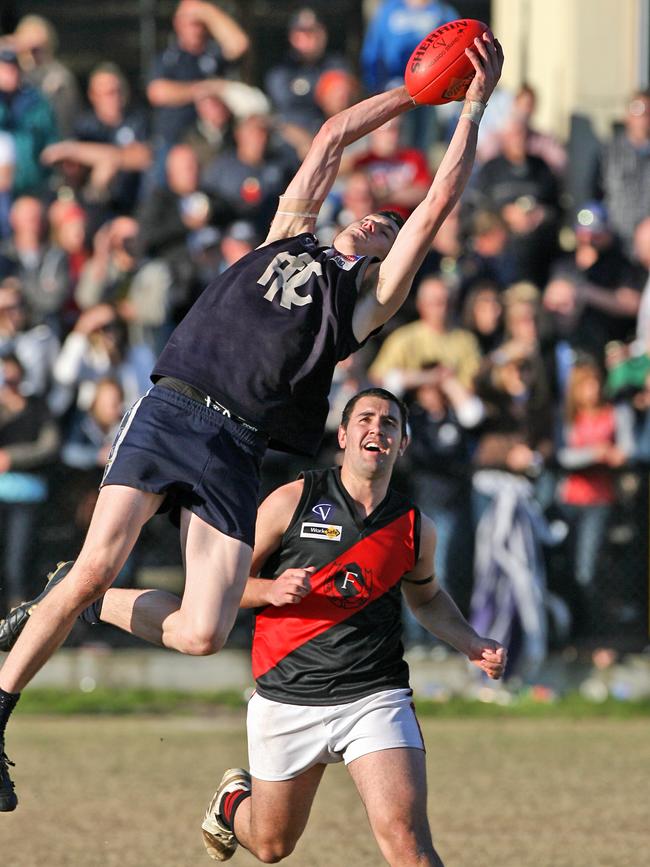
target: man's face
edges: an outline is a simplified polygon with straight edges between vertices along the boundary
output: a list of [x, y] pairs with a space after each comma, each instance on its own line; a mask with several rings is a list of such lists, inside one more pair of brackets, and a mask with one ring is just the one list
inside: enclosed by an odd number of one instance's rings
[[207, 32], [204, 25], [192, 12], [185, 4], [181, 2], [173, 18], [173, 25], [180, 47], [184, 50], [192, 54], [200, 54], [203, 50], [206, 44], [207, 38]]
[[370, 214], [362, 219], [354, 222], [349, 225], [338, 234], [334, 240], [334, 247], [340, 252], [347, 255], [373, 256], [383, 261], [391, 248], [397, 235], [398, 227], [390, 218], [379, 214]]
[[345, 450], [343, 465], [358, 474], [370, 479], [391, 474], [395, 461], [406, 445], [406, 438], [402, 437], [400, 409], [395, 403], [378, 396], [369, 395], [360, 398], [354, 406], [347, 427], [340, 426], [338, 434], [339, 446]]
[[124, 96], [121, 83], [118, 77], [109, 72], [98, 72], [91, 79], [88, 92], [89, 101], [99, 116], [120, 116], [124, 107]]

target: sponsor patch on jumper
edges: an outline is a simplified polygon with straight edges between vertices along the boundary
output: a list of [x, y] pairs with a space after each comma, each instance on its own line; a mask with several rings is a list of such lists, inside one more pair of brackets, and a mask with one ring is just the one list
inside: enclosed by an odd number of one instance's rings
[[329, 517], [330, 513], [334, 508], [332, 504], [324, 502], [320, 502], [311, 509], [312, 512], [320, 517], [322, 521], [327, 521]]
[[342, 536], [342, 525], [324, 524], [309, 522], [303, 522], [301, 528], [300, 537], [305, 538], [318, 539], [328, 541], [339, 541]]
[[333, 262], [340, 268], [347, 271], [351, 270], [354, 266], [362, 257], [358, 255], [350, 254], [344, 254], [340, 253], [333, 257]]

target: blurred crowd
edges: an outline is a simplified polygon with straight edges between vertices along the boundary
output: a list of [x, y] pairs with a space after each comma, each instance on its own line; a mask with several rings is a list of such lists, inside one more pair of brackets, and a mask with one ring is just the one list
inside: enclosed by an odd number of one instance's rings
[[[439, 578], [480, 626], [497, 632], [534, 665], [552, 641], [570, 641], [607, 617], [621, 630], [641, 616], [647, 584], [642, 523], [635, 519], [650, 446], [650, 93], [633, 93], [590, 170], [571, 159], [568, 145], [536, 125], [536, 91], [524, 82], [517, 92], [497, 90], [481, 124], [475, 172], [463, 200], [441, 228], [404, 308], [383, 332], [337, 370], [321, 464], [335, 460], [335, 431], [344, 401], [360, 387], [377, 383], [408, 399], [412, 442], [399, 479], [437, 524]], [[244, 24], [205, 0], [180, 0], [171, 21], [168, 45], [154, 61], [144, 93], [133, 94], [121, 69], [107, 56], [90, 72], [85, 89], [58, 56], [66, 37], [40, 16], [29, 15], [0, 40], [0, 499], [2, 543], [0, 613], [24, 597], [43, 522], [54, 500], [82, 539], [108, 450], [124, 409], [147, 390], [152, 363], [177, 322], [209, 281], [263, 241], [280, 195], [325, 119], [373, 92], [401, 83], [406, 60], [422, 35], [459, 14], [445, 2], [382, 0], [367, 26], [358, 63], [329, 50], [327, 26], [314, 9], [300, 8], [288, 15], [285, 58], [254, 86], [241, 80], [241, 61], [252, 46]], [[330, 244], [340, 227], [381, 207], [409, 214], [425, 196], [459, 113], [459, 105], [420, 108], [370, 134], [346, 152], [339, 179], [323, 207], [317, 230], [321, 243]], [[305, 462], [273, 453], [266, 462], [265, 488], [284, 482]], [[621, 546], [636, 547], [635, 582], [616, 588], [608, 564], [620, 558]], [[581, 175], [585, 201], [571, 197], [575, 172]], [[407, 641], [417, 645], [427, 640], [408, 622]]]

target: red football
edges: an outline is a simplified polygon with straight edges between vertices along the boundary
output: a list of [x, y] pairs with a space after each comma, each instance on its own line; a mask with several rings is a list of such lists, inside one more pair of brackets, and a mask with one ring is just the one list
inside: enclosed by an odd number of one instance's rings
[[474, 75], [475, 70], [465, 52], [466, 48], [472, 45], [473, 40], [488, 29], [486, 23], [473, 19], [459, 19], [445, 24], [428, 34], [415, 49], [410, 58], [405, 71], [405, 85], [410, 96], [419, 104], [437, 105], [459, 100], [463, 98]]

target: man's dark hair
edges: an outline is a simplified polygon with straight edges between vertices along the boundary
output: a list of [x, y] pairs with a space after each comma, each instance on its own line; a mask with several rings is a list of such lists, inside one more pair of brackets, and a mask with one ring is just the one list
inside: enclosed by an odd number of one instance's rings
[[392, 210], [380, 210], [376, 214], [386, 217], [394, 222], [397, 226], [399, 231], [404, 226], [405, 220], [403, 216], [399, 212]]
[[343, 410], [341, 420], [341, 426], [347, 428], [351, 415], [356, 404], [361, 398], [368, 396], [380, 398], [387, 401], [392, 402], [398, 406], [400, 412], [401, 426], [401, 433], [402, 437], [407, 436], [408, 412], [408, 408], [404, 402], [386, 389], [379, 387], [371, 387], [361, 391], [356, 394], [348, 401]]

